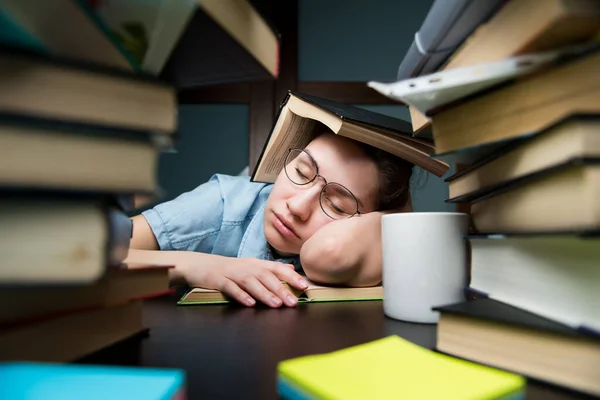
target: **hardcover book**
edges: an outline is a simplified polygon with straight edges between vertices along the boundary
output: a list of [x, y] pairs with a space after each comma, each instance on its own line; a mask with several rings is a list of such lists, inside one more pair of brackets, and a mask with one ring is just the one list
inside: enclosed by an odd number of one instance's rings
[[430, 157], [436, 151], [431, 140], [413, 138], [411, 124], [403, 120], [353, 106], [317, 97], [290, 91], [283, 102], [276, 122], [271, 132], [252, 175], [252, 181], [271, 183], [275, 181], [284, 164], [287, 151], [291, 148], [303, 148], [320, 133], [328, 131], [355, 140], [391, 153], [440, 177], [446, 173], [449, 168], [448, 164]]

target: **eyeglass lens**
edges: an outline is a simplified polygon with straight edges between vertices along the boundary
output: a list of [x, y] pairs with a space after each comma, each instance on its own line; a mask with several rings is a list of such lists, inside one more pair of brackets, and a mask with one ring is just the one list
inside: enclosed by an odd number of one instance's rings
[[[347, 218], [357, 213], [357, 201], [354, 195], [345, 187], [336, 183], [332, 182], [325, 185], [320, 195], [320, 205], [324, 212], [331, 218], [336, 219]], [[306, 185], [314, 181], [318, 174], [318, 170], [314, 161], [310, 155], [304, 151], [299, 149], [292, 149], [287, 156], [284, 167], [287, 176], [289, 180], [298, 185]]]

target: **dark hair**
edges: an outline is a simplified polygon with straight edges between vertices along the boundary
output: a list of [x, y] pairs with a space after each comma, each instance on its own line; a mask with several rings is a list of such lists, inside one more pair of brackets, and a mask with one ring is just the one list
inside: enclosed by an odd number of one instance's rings
[[379, 176], [379, 191], [378, 202], [376, 210], [381, 211], [386, 211], [400, 208], [406, 205], [410, 198], [410, 182], [413, 171], [413, 164], [401, 158], [380, 149], [361, 143], [362, 148], [366, 154], [376, 165]]

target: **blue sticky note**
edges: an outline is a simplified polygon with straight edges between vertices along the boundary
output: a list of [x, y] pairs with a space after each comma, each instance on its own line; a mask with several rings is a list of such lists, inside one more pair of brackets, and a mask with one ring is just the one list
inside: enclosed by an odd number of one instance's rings
[[185, 374], [183, 370], [139, 367], [106, 366], [25, 362], [0, 363], [0, 399], [23, 400], [73, 400], [77, 399], [96, 400], [132, 400], [180, 400], [185, 398], [184, 388], [185, 380]]

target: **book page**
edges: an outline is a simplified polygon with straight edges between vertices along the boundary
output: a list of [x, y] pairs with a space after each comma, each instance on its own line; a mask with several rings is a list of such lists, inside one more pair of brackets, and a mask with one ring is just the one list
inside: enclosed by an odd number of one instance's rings
[[290, 148], [304, 148], [315, 136], [319, 129], [324, 129], [323, 125], [317, 121], [299, 116], [290, 111], [288, 107], [284, 107], [281, 112], [274, 130], [260, 163], [255, 179], [264, 182], [274, 182], [280, 172], [283, 168], [286, 157]]
[[284, 165], [285, 158], [289, 149], [292, 148], [304, 148], [310, 141], [314, 137], [316, 121], [300, 117], [292, 113], [290, 113], [292, 117], [289, 124], [281, 134], [283, 139], [276, 144], [273, 150], [274, 155], [268, 162], [265, 167], [265, 172], [269, 174], [273, 174], [277, 175], [280, 172]]

